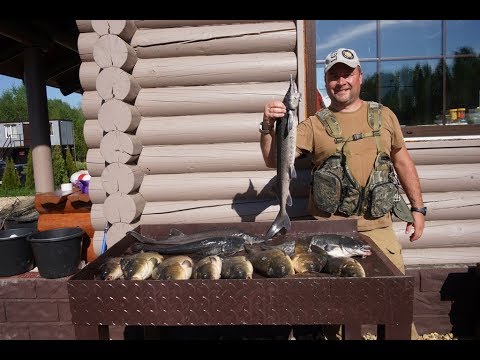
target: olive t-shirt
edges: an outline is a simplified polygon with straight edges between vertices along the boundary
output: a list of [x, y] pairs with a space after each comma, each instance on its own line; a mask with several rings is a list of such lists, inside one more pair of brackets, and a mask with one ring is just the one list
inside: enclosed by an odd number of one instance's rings
[[[331, 155], [336, 152], [336, 146], [333, 138], [329, 136], [320, 120], [314, 115], [301, 122], [297, 128], [297, 153], [312, 153], [312, 160], [315, 166], [319, 166]], [[377, 150], [374, 136], [350, 142], [345, 145], [350, 150], [350, 155], [347, 159], [348, 165], [354, 177], [361, 186], [365, 186], [373, 168]], [[391, 149], [400, 149], [405, 144], [400, 125], [396, 116], [388, 107], [383, 106], [381, 112], [382, 116], [381, 139], [381, 150], [390, 155]], [[369, 133], [373, 129], [369, 126], [367, 116], [368, 105], [365, 100], [357, 111], [347, 113], [343, 112], [333, 112], [340, 127], [342, 137], [346, 138], [358, 133]], [[358, 219], [358, 231], [365, 231], [388, 226], [392, 223], [390, 212], [382, 217], [376, 219], [370, 218], [366, 215], [360, 216], [351, 216], [347, 218]], [[331, 219], [338, 219], [348, 217], [341, 214], [332, 215], [317, 209], [310, 195], [309, 204], [309, 211], [313, 216]]]

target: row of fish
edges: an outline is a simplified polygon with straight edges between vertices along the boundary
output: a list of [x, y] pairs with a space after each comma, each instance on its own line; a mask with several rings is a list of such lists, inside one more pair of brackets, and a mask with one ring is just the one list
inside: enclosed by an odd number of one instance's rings
[[185, 255], [180, 255], [164, 258], [161, 254], [154, 252], [142, 252], [122, 257], [113, 257], [108, 259], [100, 266], [99, 271], [98, 278], [102, 280], [114, 280], [122, 278], [129, 280], [144, 280], [150, 278], [156, 280], [173, 280], [200, 279], [251, 279], [253, 275], [253, 268], [252, 263], [243, 256], [236, 256], [223, 259], [216, 255], [211, 256], [207, 256], [194, 263], [193, 259]]
[[[370, 247], [355, 239], [347, 236], [335, 234], [323, 234], [310, 236], [304, 241], [287, 241], [278, 245], [262, 242], [235, 239], [203, 238], [196, 234], [196, 239], [182, 244], [158, 245], [161, 241], [136, 233], [134, 237], [141, 237], [143, 242], [134, 244], [132, 248], [136, 253], [122, 257], [110, 258], [100, 266], [99, 278], [103, 280], [112, 280], [120, 278], [139, 280], [150, 278], [164, 280], [201, 279], [252, 279], [254, 271], [265, 277], [278, 278], [303, 274], [302, 276], [340, 276], [365, 277], [365, 271], [359, 262], [351, 256], [368, 256], [371, 252]], [[228, 240], [235, 242], [243, 241], [241, 249], [247, 254], [228, 257], [222, 250], [224, 246], [228, 246]], [[204, 256], [196, 262], [187, 254]], [[140, 249], [137, 244], [143, 245]]]

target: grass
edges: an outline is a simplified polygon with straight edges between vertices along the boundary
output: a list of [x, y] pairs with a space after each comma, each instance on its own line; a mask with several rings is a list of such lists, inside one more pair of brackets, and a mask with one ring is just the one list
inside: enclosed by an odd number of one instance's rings
[[24, 196], [31, 196], [35, 195], [35, 189], [27, 189], [23, 187], [21, 188], [8, 190], [4, 189], [0, 186], [0, 197], [5, 197]]

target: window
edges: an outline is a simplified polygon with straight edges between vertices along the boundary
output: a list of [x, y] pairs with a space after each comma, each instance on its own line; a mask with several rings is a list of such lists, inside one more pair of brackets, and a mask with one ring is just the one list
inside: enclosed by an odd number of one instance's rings
[[323, 73], [324, 59], [329, 52], [340, 47], [354, 48], [359, 56], [364, 74], [361, 97], [366, 100], [378, 101], [391, 108], [397, 115], [402, 126], [433, 125], [480, 124], [480, 36], [480, 20], [316, 20], [315, 25], [317, 87], [326, 105], [330, 104], [326, 96]]
[[5, 136], [6, 138], [10, 138], [13, 140], [17, 139], [18, 135], [18, 130], [16, 124], [4, 124], [5, 132]]

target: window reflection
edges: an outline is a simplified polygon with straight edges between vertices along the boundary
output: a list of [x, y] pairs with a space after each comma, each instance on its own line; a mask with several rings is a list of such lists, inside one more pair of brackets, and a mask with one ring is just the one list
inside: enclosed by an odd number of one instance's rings
[[441, 55], [442, 49], [441, 24], [441, 20], [380, 20], [381, 47], [381, 57], [427, 56], [437, 56]]
[[385, 61], [381, 62], [381, 71], [380, 102], [389, 107], [395, 112], [401, 124], [406, 125], [432, 124], [437, 119], [441, 119], [442, 109], [442, 65], [441, 60], [417, 61], [412, 60], [408, 61]]
[[[453, 124], [480, 123], [480, 36], [480, 20], [316, 20], [317, 87], [327, 107], [330, 103], [326, 95], [324, 80], [324, 59], [329, 52], [340, 47], [353, 48], [359, 55], [364, 75], [361, 95], [361, 99], [378, 101], [391, 108], [397, 115], [402, 125]], [[377, 53], [377, 38], [380, 45]], [[441, 47], [445, 42], [446, 48]]]
[[475, 53], [480, 53], [480, 43], [479, 30], [480, 32], [479, 20], [446, 20], [446, 55], [452, 55], [462, 47], [470, 47]]

